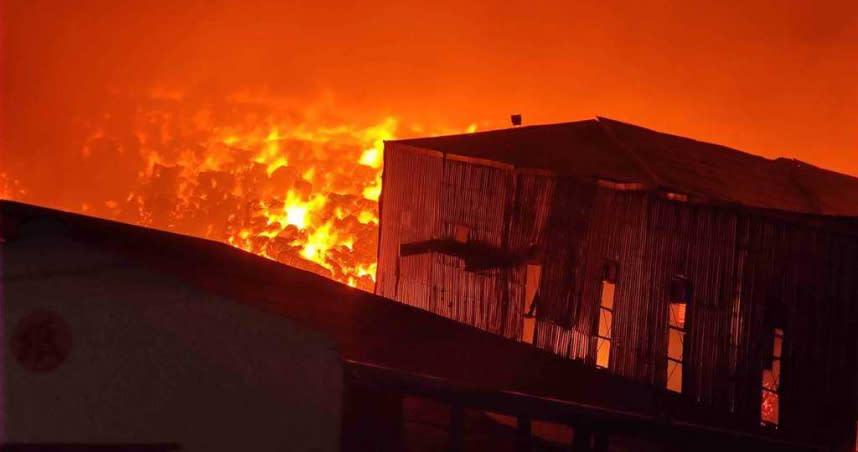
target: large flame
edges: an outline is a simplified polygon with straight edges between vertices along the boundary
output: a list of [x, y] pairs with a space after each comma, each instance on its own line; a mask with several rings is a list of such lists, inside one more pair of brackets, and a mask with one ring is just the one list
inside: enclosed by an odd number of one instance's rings
[[[278, 108], [249, 96], [234, 96], [216, 105], [189, 100], [182, 92], [154, 90], [146, 95], [123, 100], [135, 106], [123, 114], [106, 110], [97, 119], [87, 118], [82, 121], [87, 136], [80, 149], [80, 159], [107, 170], [116, 162], [135, 162], [136, 167], [124, 189], [104, 199], [83, 199], [61, 207], [90, 214], [222, 241], [250, 252], [327, 276], [365, 290], [371, 290], [375, 280], [378, 213], [384, 140], [392, 139], [403, 129], [407, 135], [426, 134], [420, 127], [404, 127], [393, 115], [363, 124], [347, 122], [317, 108]], [[475, 124], [463, 129], [435, 130], [435, 134], [476, 130]], [[13, 191], [6, 176], [0, 177], [0, 190]], [[21, 198], [12, 193], [5, 197]]]

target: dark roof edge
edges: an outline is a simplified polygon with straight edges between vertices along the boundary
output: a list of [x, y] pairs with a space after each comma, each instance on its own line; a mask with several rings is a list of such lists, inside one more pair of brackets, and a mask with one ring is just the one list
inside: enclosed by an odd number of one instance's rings
[[[428, 139], [461, 137], [466, 136], [477, 136], [502, 132], [529, 129], [551, 128], [551, 127], [592, 122], [600, 126], [614, 143], [618, 142], [612, 131], [609, 134], [605, 127], [610, 128], [610, 123], [617, 123], [627, 127], [631, 127], [652, 133], [701, 144], [720, 148], [724, 150], [739, 153], [745, 156], [771, 163], [785, 163], [805, 165], [813, 169], [835, 175], [852, 179], [858, 181], [858, 176], [855, 176], [823, 167], [795, 158], [781, 156], [772, 158], [762, 156], [719, 143], [695, 139], [686, 136], [665, 132], [604, 116], [597, 115], [592, 119], [586, 119], [574, 121], [566, 121], [487, 130], [465, 133], [459, 133], [422, 137], [384, 140], [385, 143], [400, 143], [414, 146], [414, 143], [421, 143]], [[647, 169], [646, 173], [652, 176], [653, 172]], [[429, 150], [433, 149], [420, 146], [419, 147]], [[446, 154], [456, 154], [451, 152], [442, 152]], [[628, 152], [628, 146], [622, 146]], [[636, 157], [637, 162], [640, 157]]]
[[686, 136], [665, 132], [627, 122], [601, 116], [596, 117], [600, 124], [609, 125], [612, 123], [616, 123], [626, 127], [633, 128], [655, 134], [670, 137], [676, 139], [719, 148], [725, 151], [729, 151], [741, 154], [748, 157], [753, 158], [772, 163], [784, 157], [769, 158], [731, 147], [723, 144], [691, 138]]
[[412, 145], [430, 139], [464, 137], [471, 137], [498, 133], [501, 132], [535, 129], [548, 128], [559, 126], [594, 122], [598, 121], [594, 118], [575, 121], [568, 121], [520, 126], [486, 130], [478, 131], [467, 133], [459, 133], [431, 136], [388, 140], [384, 140], [385, 143], [398, 143]]

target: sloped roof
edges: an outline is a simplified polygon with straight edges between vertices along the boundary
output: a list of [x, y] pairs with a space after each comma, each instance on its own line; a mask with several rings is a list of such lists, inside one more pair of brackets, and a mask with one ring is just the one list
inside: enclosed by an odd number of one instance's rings
[[822, 169], [801, 161], [781, 158], [772, 160], [722, 146], [659, 132], [614, 120], [601, 118], [565, 123], [522, 127], [469, 134], [393, 141], [446, 153], [504, 162], [518, 167], [548, 170], [562, 176], [595, 178], [641, 183], [645, 188], [666, 190], [686, 194], [699, 201], [730, 204], [808, 214], [839, 216], [858, 216], [858, 178]]
[[396, 141], [418, 147], [454, 154], [508, 163], [518, 167], [542, 169], [561, 172], [565, 175], [584, 177], [605, 177], [616, 180], [652, 182], [650, 177], [632, 158], [617, 147], [611, 138], [605, 134], [597, 119], [557, 124], [529, 126], [468, 134], [402, 140]]
[[701, 407], [663, 389], [625, 379], [477, 329], [382, 297], [360, 291], [311, 273], [274, 262], [221, 243], [7, 201], [0, 201], [0, 245], [6, 240], [13, 245], [16, 239], [60, 235], [141, 264], [170, 278], [175, 278], [270, 314], [288, 318], [297, 324], [332, 338], [348, 369], [355, 369], [357, 378], [386, 382], [400, 388], [412, 388], [434, 394], [444, 394], [492, 404], [499, 410], [512, 405], [539, 415], [551, 414], [559, 419], [588, 415], [620, 425], [647, 425], [654, 429], [676, 429], [697, 435], [745, 435], [751, 441], [780, 441], [785, 437], [742, 425], [740, 420]]

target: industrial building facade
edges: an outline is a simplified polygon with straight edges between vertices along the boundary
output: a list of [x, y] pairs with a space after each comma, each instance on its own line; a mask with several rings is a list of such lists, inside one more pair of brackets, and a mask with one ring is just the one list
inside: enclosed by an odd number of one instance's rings
[[385, 152], [377, 293], [505, 337], [531, 343], [540, 348], [670, 392], [751, 428], [815, 442], [840, 451], [854, 450], [856, 407], [856, 349], [858, 236], [853, 218], [858, 215], [858, 180], [789, 159], [768, 160], [727, 148], [603, 119], [454, 136], [387, 142]]

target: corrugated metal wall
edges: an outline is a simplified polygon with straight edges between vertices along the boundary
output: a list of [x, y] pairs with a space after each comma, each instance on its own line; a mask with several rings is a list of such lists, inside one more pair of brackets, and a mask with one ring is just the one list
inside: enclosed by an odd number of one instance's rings
[[458, 258], [434, 253], [399, 258], [399, 244], [454, 236], [457, 225], [469, 228], [469, 238], [508, 250], [536, 244], [543, 250], [535, 345], [564, 356], [594, 362], [595, 338], [605, 264], [611, 260], [619, 265], [614, 302], [613, 338], [609, 371], [664, 387], [666, 379], [670, 280], [679, 276], [687, 278], [693, 290], [686, 317], [683, 394], [701, 403], [735, 413], [751, 425], [760, 421], [761, 371], [770, 354], [772, 325], [768, 318], [774, 304], [783, 306], [784, 349], [780, 422], [782, 429], [800, 429], [843, 438], [854, 433], [855, 340], [850, 330], [856, 321], [855, 303], [858, 287], [852, 277], [858, 265], [858, 244], [855, 237], [814, 226], [799, 218], [733, 208], [705, 206], [671, 201], [651, 192], [619, 191], [592, 183], [561, 179], [495, 165], [456, 160], [396, 143], [386, 148], [377, 293], [507, 337], [520, 338], [524, 303], [525, 266], [467, 273]]
[[[683, 394], [703, 404], [733, 412], [753, 424], [760, 421], [761, 375], [764, 361], [770, 358], [772, 324], [766, 314], [779, 304], [785, 308], [785, 319], [779, 324], [785, 331], [784, 357], [781, 381], [781, 429], [815, 430], [829, 435], [833, 427], [847, 437], [853, 427], [855, 338], [849, 333], [856, 317], [856, 286], [852, 277], [858, 265], [858, 250], [855, 237], [832, 232], [795, 220], [780, 219], [763, 213], [672, 202], [650, 193], [583, 188], [577, 197], [567, 193], [565, 200], [555, 200], [555, 206], [566, 210], [566, 215], [553, 213], [548, 242], [566, 256], [550, 256], [539, 291], [569, 304], [565, 309], [542, 310], [537, 329], [537, 345], [565, 356], [593, 361], [602, 281], [607, 260], [620, 264], [614, 299], [613, 339], [609, 369], [614, 373], [664, 387], [667, 367], [668, 312], [670, 281], [679, 275], [689, 280], [693, 295], [687, 311], [684, 363]], [[586, 220], [567, 212], [579, 209], [590, 212]], [[572, 317], [558, 319], [558, 313]]]
[[468, 241], [477, 242], [501, 249], [521, 249], [536, 243], [542, 236], [549, 209], [553, 179], [537, 173], [515, 171], [510, 167], [474, 164], [467, 161], [445, 158], [441, 155], [399, 144], [388, 144], [385, 154], [384, 191], [382, 201], [381, 222], [384, 226], [381, 232], [377, 293], [507, 337], [519, 338], [521, 334], [525, 291], [525, 266], [466, 272], [459, 258], [436, 253], [400, 257], [398, 251], [401, 244], [433, 239], [454, 238], [457, 228], [468, 231]]
[[434, 237], [440, 229], [440, 182], [443, 176], [443, 160], [438, 153], [410, 148], [397, 153], [387, 148], [384, 157], [383, 190], [380, 202], [380, 222], [383, 226], [380, 231], [376, 293], [427, 310], [431, 310], [432, 290], [432, 263], [434, 256], [430, 254], [410, 256], [406, 262], [400, 262], [399, 246], [404, 243], [410, 243]]

